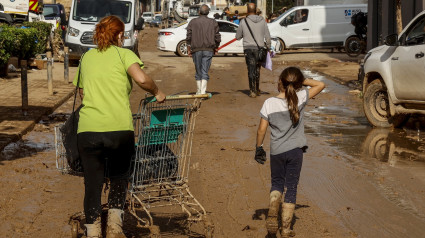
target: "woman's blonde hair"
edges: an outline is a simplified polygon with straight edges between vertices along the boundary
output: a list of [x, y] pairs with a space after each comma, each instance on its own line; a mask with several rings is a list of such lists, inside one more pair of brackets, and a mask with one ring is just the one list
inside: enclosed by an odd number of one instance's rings
[[299, 122], [300, 114], [298, 107], [298, 97], [296, 93], [303, 85], [305, 78], [300, 69], [293, 67], [289, 67], [283, 70], [279, 78], [278, 90], [285, 93], [285, 98], [287, 102], [288, 106], [288, 110], [289, 110], [292, 123], [295, 125]]
[[106, 17], [105, 17], [96, 25], [95, 32], [93, 39], [95, 44], [97, 44], [98, 48], [99, 51], [103, 51], [107, 49], [110, 45], [114, 45], [118, 46], [119, 44], [119, 33], [124, 32], [125, 26], [124, 24], [119, 17], [115, 16], [108, 16]]

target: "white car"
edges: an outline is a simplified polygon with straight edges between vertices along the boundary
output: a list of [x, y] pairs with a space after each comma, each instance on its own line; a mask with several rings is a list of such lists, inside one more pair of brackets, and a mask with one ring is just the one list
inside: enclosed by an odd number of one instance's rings
[[154, 18], [154, 14], [151, 12], [143, 12], [142, 15], [142, 17], [145, 21], [145, 23], [150, 23]]
[[[159, 30], [159, 32], [157, 44], [157, 48], [162, 51], [169, 51], [174, 53], [179, 56], [187, 56], [186, 32], [187, 22], [183, 22], [175, 27]], [[238, 25], [228, 21], [221, 20], [217, 20], [219, 26], [219, 30], [221, 35], [221, 40], [219, 52], [220, 53], [243, 54], [243, 40], [236, 40], [235, 37]], [[276, 40], [272, 39], [272, 49], [278, 49], [277, 43], [278, 44], [280, 43]]]

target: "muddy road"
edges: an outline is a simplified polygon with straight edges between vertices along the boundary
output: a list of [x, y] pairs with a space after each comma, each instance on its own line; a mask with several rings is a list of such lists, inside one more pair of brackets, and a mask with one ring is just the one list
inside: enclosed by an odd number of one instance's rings
[[[296, 207], [294, 228], [298, 237], [424, 237], [423, 226], [425, 222], [425, 131], [423, 119], [418, 117], [411, 118], [404, 128], [395, 130], [372, 129], [363, 115], [361, 100], [357, 93], [348, 88], [306, 69], [304, 74], [325, 82], [327, 86], [324, 92], [311, 101], [306, 110], [306, 129], [309, 148], [305, 155]], [[277, 75], [290, 63], [284, 54], [274, 58], [274, 72], [262, 70], [261, 89], [266, 93], [254, 99], [247, 96], [248, 90], [247, 74], [243, 55], [230, 57], [218, 56], [213, 59], [208, 91], [213, 93], [213, 98], [203, 103], [196, 125], [189, 182], [191, 191], [206, 209], [215, 223], [215, 237], [266, 237], [265, 220], [267, 214], [270, 183], [270, 169], [268, 160], [265, 165], [258, 165], [253, 159], [256, 130], [259, 120], [259, 111], [265, 99], [277, 93]], [[0, 165], [0, 233], [2, 237], [70, 237], [69, 216], [82, 210], [83, 200], [83, 181], [81, 177], [60, 174], [55, 168], [55, 155], [53, 131], [54, 126], [64, 121], [72, 108], [72, 99], [38, 123], [34, 130], [17, 143], [11, 144], [1, 152]], [[171, 53], [156, 51], [156, 29], [146, 29], [142, 38], [141, 57], [146, 66], [146, 70], [167, 94], [182, 92], [192, 93], [197, 89], [193, 78], [194, 68], [191, 59], [178, 57]], [[155, 213], [154, 220], [159, 224], [163, 237], [202, 237], [202, 228], [193, 225], [191, 232], [185, 232], [184, 215], [165, 210]], [[128, 237], [147, 237], [149, 232], [136, 226], [136, 221], [126, 212], [125, 232]], [[343, 54], [311, 53], [301, 53], [298, 59], [293, 53], [289, 57], [297, 60], [328, 57], [344, 58]], [[145, 96], [142, 90], [135, 88], [131, 98], [133, 110], [137, 111], [139, 100]], [[269, 147], [268, 135], [265, 142], [265, 148]]]

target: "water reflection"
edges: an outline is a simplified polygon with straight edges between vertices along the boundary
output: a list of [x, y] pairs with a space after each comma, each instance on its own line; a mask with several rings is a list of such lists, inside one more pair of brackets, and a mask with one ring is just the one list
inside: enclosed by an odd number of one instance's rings
[[419, 162], [425, 162], [425, 143], [423, 138], [421, 138], [421, 132], [418, 132], [410, 128], [406, 128], [403, 130], [373, 129], [369, 132], [363, 144], [363, 152], [365, 157], [374, 158], [382, 162], [387, 162], [390, 166], [407, 165], [414, 165]]

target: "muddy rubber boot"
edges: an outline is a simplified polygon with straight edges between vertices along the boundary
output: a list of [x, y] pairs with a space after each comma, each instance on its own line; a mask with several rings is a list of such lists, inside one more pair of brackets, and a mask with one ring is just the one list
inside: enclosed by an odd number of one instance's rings
[[294, 213], [295, 208], [295, 204], [291, 203], [283, 203], [282, 210], [282, 222], [281, 237], [286, 238], [295, 236], [295, 232], [292, 230], [290, 228], [292, 221]]
[[106, 238], [126, 238], [126, 237], [123, 232], [122, 228], [123, 224], [123, 215], [124, 211], [119, 209], [109, 209], [108, 212], [108, 216], [106, 234]]
[[86, 238], [97, 238], [102, 237], [101, 221], [99, 217], [93, 224], [87, 224], [83, 225], [86, 227]]
[[261, 80], [257, 79], [256, 80], [255, 90], [256, 96], [260, 96], [261, 94], [261, 90], [259, 88], [259, 81]]
[[208, 81], [209, 80], [206, 80], [202, 79], [201, 82], [201, 94], [205, 94], [206, 92]]
[[202, 81], [200, 80], [196, 80], [197, 88], [197, 92], [196, 93], [197, 95], [201, 94], [201, 87]]
[[278, 217], [282, 194], [278, 191], [272, 191], [270, 194], [270, 204], [268, 214], [268, 216], [266, 220], [266, 228], [269, 234], [276, 234], [278, 230]]

